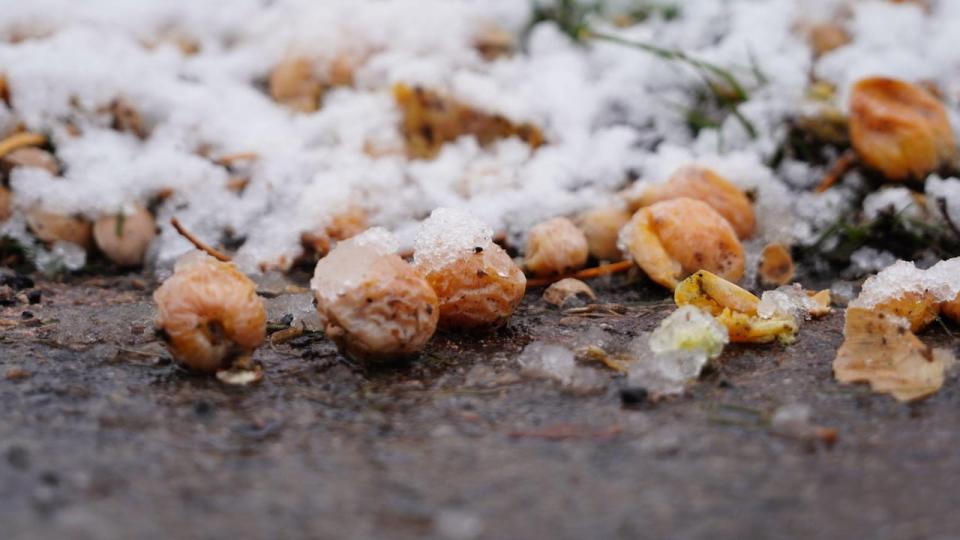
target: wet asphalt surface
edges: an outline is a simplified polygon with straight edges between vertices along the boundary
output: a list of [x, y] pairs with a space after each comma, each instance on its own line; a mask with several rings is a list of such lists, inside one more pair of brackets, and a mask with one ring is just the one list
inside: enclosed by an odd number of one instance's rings
[[[904, 538], [960, 538], [960, 514], [955, 509], [960, 469], [960, 386], [952, 373], [938, 395], [908, 406], [861, 386], [840, 386], [832, 380], [831, 361], [842, 339], [842, 311], [803, 326], [796, 345], [731, 346], [686, 396], [662, 402], [623, 405], [625, 378], [595, 363], [601, 385], [576, 392], [547, 380], [522, 378], [515, 356], [535, 339], [577, 347], [587, 332], [602, 330], [613, 341], [626, 341], [653, 327], [674, 308], [661, 290], [618, 281], [595, 283], [602, 307], [567, 311], [545, 304], [533, 290], [507, 328], [488, 336], [438, 335], [418, 360], [374, 370], [345, 361], [321, 334], [312, 332], [262, 347], [255, 356], [266, 368], [262, 383], [236, 388], [173, 366], [152, 333], [151, 284], [137, 277], [86, 277], [65, 283], [39, 282], [40, 304], [18, 303], [0, 309], [0, 537], [8, 539], [235, 538]], [[769, 428], [769, 413], [789, 402], [812, 406], [815, 422], [838, 432], [835, 444], [780, 435]], [[282, 322], [291, 305], [310, 301], [302, 294], [268, 299], [271, 322]], [[957, 328], [934, 327], [921, 336], [925, 341], [958, 349]]]

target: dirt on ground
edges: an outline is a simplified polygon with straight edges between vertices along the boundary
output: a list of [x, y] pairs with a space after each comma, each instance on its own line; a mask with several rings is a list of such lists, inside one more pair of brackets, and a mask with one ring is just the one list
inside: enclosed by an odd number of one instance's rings
[[[652, 328], [675, 308], [661, 289], [617, 280], [597, 284], [597, 306], [569, 311], [548, 305], [532, 290], [507, 328], [486, 336], [438, 335], [419, 359], [386, 368], [361, 367], [344, 359], [320, 333], [311, 332], [264, 346], [255, 354], [266, 370], [263, 382], [241, 388], [187, 372], [173, 365], [152, 332], [151, 282], [131, 276], [38, 283], [39, 304], [18, 302], [0, 310], [0, 537], [8, 539], [247, 538], [796, 538], [955, 538], [960, 532], [960, 514], [955, 511], [956, 478], [960, 475], [960, 389], [952, 374], [940, 392], [919, 404], [903, 405], [864, 386], [842, 386], [833, 381], [830, 364], [842, 339], [842, 310], [803, 326], [796, 345], [729, 346], [719, 361], [685, 396], [656, 403], [630, 403], [625, 377], [596, 364], [607, 384], [593, 393], [573, 392], [547, 380], [522, 378], [515, 356], [536, 339], [575, 346], [586, 332], [598, 327], [625, 341]], [[779, 435], [770, 429], [769, 414], [790, 402], [810, 405], [817, 424], [837, 430], [835, 443]], [[274, 330], [290, 322], [287, 312], [310, 302], [307, 293], [281, 294], [267, 301]], [[927, 342], [957, 349], [956, 328], [936, 326], [921, 336]]]

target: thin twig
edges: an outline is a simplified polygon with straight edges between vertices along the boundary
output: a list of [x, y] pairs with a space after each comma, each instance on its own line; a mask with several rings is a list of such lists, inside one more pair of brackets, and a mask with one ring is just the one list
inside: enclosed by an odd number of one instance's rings
[[840, 179], [856, 165], [856, 155], [852, 150], [848, 150], [840, 156], [828, 170], [821, 181], [815, 189], [815, 193], [821, 193], [827, 190], [837, 183]]
[[0, 141], [0, 158], [4, 157], [10, 153], [20, 148], [32, 146], [40, 146], [46, 143], [47, 139], [44, 135], [36, 133], [26, 132], [22, 132], [10, 136]]
[[227, 154], [221, 156], [215, 160], [215, 163], [222, 166], [228, 166], [237, 161], [254, 160], [259, 157], [258, 153], [251, 151], [247, 151], [245, 152], [239, 152]]
[[539, 287], [546, 286], [566, 278], [588, 279], [627, 271], [635, 265], [632, 261], [621, 261], [582, 270], [573, 274], [549, 277], [547, 278], [536, 278], [528, 279], [527, 284], [528, 287]]
[[950, 336], [954, 338], [958, 337], [955, 333], [951, 331], [947, 325], [943, 320], [942, 317], [939, 316], [935, 318], [935, 319], [944, 331]]
[[190, 232], [182, 225], [176, 217], [172, 217], [170, 221], [171, 224], [177, 231], [180, 234], [194, 245], [198, 249], [223, 262], [227, 262], [231, 261], [231, 257], [219, 251], [205, 243]]

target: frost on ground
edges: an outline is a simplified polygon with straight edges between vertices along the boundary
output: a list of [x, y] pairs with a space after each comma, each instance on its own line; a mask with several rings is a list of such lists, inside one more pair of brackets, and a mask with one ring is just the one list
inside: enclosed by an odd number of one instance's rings
[[[959, 52], [954, 39], [960, 25], [960, 4], [935, 2], [927, 13], [916, 3], [859, 2], [850, 5], [851, 42], [815, 59], [802, 28], [833, 19], [846, 3], [840, 0], [690, 1], [679, 3], [677, 17], [656, 14], [642, 23], [617, 29], [604, 19], [594, 22], [599, 30], [683, 51], [728, 69], [750, 92], [737, 111], [756, 129], [754, 138], [734, 114], [690, 129], [702, 102], [703, 83], [692, 68], [609, 42], [576, 43], [551, 21], [533, 25], [520, 52], [487, 58], [477, 41], [497, 29], [516, 45], [532, 17], [531, 3], [518, 0], [388, 0], [379, 2], [279, 0], [275, 2], [163, 0], [125, 4], [110, 0], [5, 2], [0, 29], [0, 73], [8, 85], [9, 101], [0, 105], [0, 134], [7, 136], [19, 121], [30, 131], [48, 134], [63, 171], [60, 177], [40, 168], [17, 168], [9, 178], [15, 213], [0, 232], [73, 268], [77, 260], [34, 243], [23, 217], [33, 207], [95, 219], [133, 205], [154, 203], [161, 232], [151, 247], [148, 260], [165, 268], [191, 247], [167, 225], [173, 214], [190, 230], [213, 244], [230, 237], [240, 243], [235, 259], [245, 270], [288, 266], [301, 252], [300, 234], [324, 228], [343, 207], [356, 204], [368, 211], [372, 222], [398, 233], [402, 246], [411, 246], [418, 222], [439, 206], [466, 209], [519, 246], [533, 223], [607, 204], [631, 182], [662, 182], [681, 165], [706, 165], [755, 196], [758, 226], [755, 250], [770, 242], [810, 245], [854, 203], [849, 185], [821, 194], [793, 192], [816, 184], [824, 166], [790, 157], [775, 159], [790, 120], [823, 105], [809, 97], [810, 75], [837, 87], [834, 106], [843, 114], [850, 86], [861, 76], [883, 74], [939, 86], [956, 128]], [[392, 87], [398, 83], [423, 86], [482, 112], [540, 127], [547, 143], [535, 149], [513, 137], [483, 145], [469, 135], [445, 144], [433, 160], [408, 159]], [[265, 87], [280, 64], [320, 75], [308, 87], [320, 99], [316, 107], [289, 107], [274, 101]], [[960, 207], [957, 180], [936, 178], [927, 190], [944, 196], [954, 216]], [[137, 112], [138, 122], [114, 119], [119, 104]], [[249, 152], [256, 158], [220, 165], [218, 157]], [[902, 198], [893, 192], [884, 202], [900, 209]]]
[[593, 392], [601, 390], [606, 386], [608, 379], [600, 372], [594, 369], [577, 365], [574, 352], [562, 345], [536, 341], [527, 346], [517, 358], [523, 373], [530, 377], [541, 378], [555, 381], [568, 390], [574, 392]]

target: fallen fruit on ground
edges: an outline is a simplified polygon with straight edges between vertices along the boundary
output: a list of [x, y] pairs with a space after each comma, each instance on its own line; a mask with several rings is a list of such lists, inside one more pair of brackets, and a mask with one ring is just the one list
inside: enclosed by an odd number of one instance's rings
[[326, 334], [346, 354], [360, 361], [380, 362], [411, 356], [423, 348], [435, 332], [439, 317], [439, 304], [437, 295], [430, 285], [415, 269], [396, 254], [398, 245], [391, 234], [381, 228], [374, 228], [349, 240], [342, 242], [317, 264], [311, 284], [316, 299], [318, 313]]
[[36, 208], [27, 213], [27, 225], [37, 239], [47, 244], [52, 244], [56, 242], [69, 242], [87, 249], [91, 247], [93, 242], [92, 227], [91, 223], [82, 217], [65, 215], [48, 211], [40, 208]]
[[150, 244], [156, 235], [156, 225], [153, 216], [143, 207], [137, 205], [129, 209], [124, 209], [117, 213], [100, 217], [93, 226], [93, 236], [98, 248], [113, 262], [121, 266], [133, 267], [143, 265], [144, 256]]
[[898, 261], [892, 265], [866, 280], [857, 298], [850, 303], [850, 307], [859, 307], [903, 318], [908, 321], [912, 332], [917, 332], [935, 320], [939, 313], [941, 301], [929, 288], [930, 283], [924, 271], [915, 267], [913, 263], [905, 261]]
[[741, 189], [709, 168], [691, 165], [679, 168], [666, 182], [645, 187], [638, 196], [630, 201], [632, 209], [637, 209], [660, 202], [684, 197], [701, 201], [709, 205], [732, 225], [739, 238], [747, 238], [753, 234], [755, 227], [755, 216], [750, 200]]
[[421, 226], [415, 243], [414, 266], [425, 278], [437, 295], [439, 303], [439, 326], [444, 328], [477, 329], [489, 330], [502, 326], [507, 322], [522, 299], [526, 289], [526, 277], [505, 251], [492, 241], [492, 230], [474, 217], [460, 210], [441, 208], [434, 211]]
[[887, 179], [897, 181], [922, 180], [955, 157], [956, 145], [948, 117], [942, 103], [928, 91], [916, 85], [896, 79], [877, 77], [864, 79], [854, 85], [850, 99], [850, 134], [853, 147], [862, 162], [869, 167], [882, 173]]
[[321, 257], [329, 252], [334, 243], [348, 239], [361, 233], [368, 228], [368, 215], [365, 209], [357, 205], [350, 205], [342, 210], [333, 214], [324, 226], [316, 230], [302, 233], [301, 242], [306, 249], [313, 254]]
[[819, 57], [843, 46], [850, 42], [851, 38], [848, 32], [839, 24], [832, 22], [824, 22], [811, 27], [808, 32], [808, 39], [815, 57]]
[[314, 63], [308, 58], [294, 56], [283, 60], [271, 71], [268, 82], [270, 96], [278, 103], [285, 105], [297, 111], [306, 113], [316, 111], [319, 107], [321, 98], [325, 88], [316, 73]]
[[762, 284], [767, 285], [785, 285], [789, 283], [793, 280], [795, 273], [794, 263], [792, 257], [788, 248], [782, 244], [778, 243], [771, 243], [764, 247], [761, 253], [760, 264], [758, 270], [758, 276]]
[[615, 262], [623, 259], [623, 255], [617, 244], [620, 231], [630, 220], [631, 215], [627, 210], [617, 207], [606, 207], [587, 211], [577, 216], [575, 223], [583, 232], [587, 240], [589, 255], [598, 260]]
[[910, 330], [907, 320], [881, 311], [852, 307], [847, 310], [844, 331], [844, 341], [833, 363], [834, 378], [843, 383], [867, 382], [875, 392], [892, 394], [897, 400], [904, 402], [924, 398], [938, 391], [943, 384], [945, 369], [955, 362], [953, 354], [946, 350], [931, 348], [920, 341]]
[[155, 324], [175, 360], [187, 368], [208, 373], [228, 369], [237, 362], [248, 362], [251, 354], [264, 341], [266, 330], [266, 312], [262, 301], [256, 294], [255, 284], [231, 263], [219, 261], [196, 250], [184, 256], [177, 262], [174, 274], [157, 289], [153, 296], [157, 309]]
[[941, 308], [941, 312], [955, 322], [960, 323], [960, 294], [956, 298], [951, 301], [943, 303]]
[[527, 239], [524, 264], [529, 271], [535, 275], [540, 276], [562, 275], [570, 273], [584, 266], [588, 258], [588, 245], [586, 237], [583, 232], [579, 229], [567, 218], [557, 217], [538, 224], [530, 229]]
[[702, 269], [707, 270], [731, 281], [737, 281], [743, 276], [745, 264], [743, 247], [730, 223], [705, 202], [688, 198], [678, 198], [656, 203], [638, 210], [621, 232], [619, 241], [621, 247], [653, 281], [672, 290], [676, 287], [680, 280]]
[[49, 151], [34, 147], [24, 147], [13, 151], [6, 155], [0, 162], [4, 171], [18, 167], [32, 167], [44, 169], [53, 175], [59, 174], [59, 165], [55, 157]]

